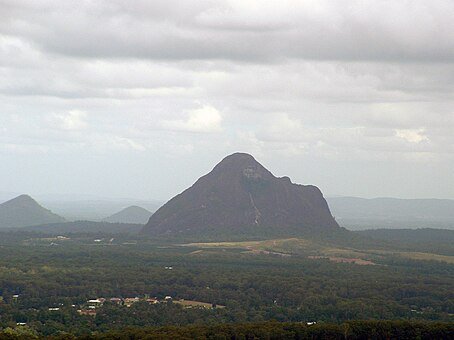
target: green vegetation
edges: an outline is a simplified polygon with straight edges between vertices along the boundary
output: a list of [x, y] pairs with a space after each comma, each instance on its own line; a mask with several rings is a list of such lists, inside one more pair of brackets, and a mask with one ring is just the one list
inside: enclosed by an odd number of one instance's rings
[[[246, 252], [257, 254], [272, 254], [284, 256], [295, 255], [311, 255], [312, 258], [319, 257], [351, 259], [359, 259], [367, 261], [373, 259], [379, 261], [388, 256], [399, 257], [416, 260], [437, 261], [454, 264], [454, 256], [415, 251], [407, 251], [380, 249], [358, 249], [351, 247], [331, 245], [307, 239], [289, 238], [291, 239], [280, 239], [259, 241], [217, 242], [191, 243], [186, 245], [203, 249], [241, 249]], [[203, 253], [199, 249], [198, 254]]]
[[[207, 244], [166, 244], [143, 240], [126, 235], [68, 235], [59, 238], [46, 235], [5, 233], [0, 236], [0, 328], [5, 332], [26, 332], [46, 336], [68, 333], [80, 336], [111, 331], [115, 332], [131, 326], [144, 327], [195, 325], [204, 333], [214, 324], [276, 321], [304, 323], [316, 321], [318, 326], [324, 322], [339, 330], [338, 323], [361, 319], [387, 319], [453, 322], [454, 306], [453, 300], [454, 266], [446, 262], [413, 260], [383, 249], [374, 251], [335, 246], [319, 247], [319, 241], [295, 239]], [[337, 263], [324, 259], [308, 258], [324, 252], [341, 254], [344, 258], [351, 252], [377, 264], [360, 266], [353, 263]], [[181, 299], [206, 303], [198, 305], [168, 302], [150, 303], [144, 299], [148, 296], [163, 301], [166, 296], [171, 296], [175, 302]], [[96, 306], [91, 315], [85, 315], [77, 310], [88, 310], [87, 300], [101, 298], [108, 299], [104, 304]], [[110, 298], [132, 298], [137, 296], [142, 300], [129, 306], [109, 302]], [[226, 308], [209, 308], [210, 304]]]
[[[313, 340], [340, 339], [358, 340], [363, 339], [397, 339], [401, 340], [412, 339], [451, 339], [453, 335], [453, 324], [445, 323], [439, 323], [399, 321], [354, 321], [341, 324], [330, 324], [324, 323], [308, 325], [303, 323], [285, 323], [271, 322], [236, 324], [197, 325], [178, 327], [173, 326], [148, 328], [128, 328], [117, 331], [110, 331], [106, 333], [100, 333], [79, 337], [86, 340], [93, 339], [182, 339], [309, 339]], [[61, 335], [53, 339], [70, 339], [73, 337], [66, 335]], [[34, 333], [28, 333], [29, 337]]]

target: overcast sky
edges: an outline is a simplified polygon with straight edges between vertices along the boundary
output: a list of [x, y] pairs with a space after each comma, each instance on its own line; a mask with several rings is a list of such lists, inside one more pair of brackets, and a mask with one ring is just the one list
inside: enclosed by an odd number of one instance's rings
[[295, 183], [318, 185], [326, 196], [333, 195], [454, 198], [454, 0], [373, 1], [252, 1], [94, 0], [90, 1], [0, 0], [0, 192], [81, 194], [148, 199], [167, 199], [190, 185], [228, 154], [237, 151], [249, 152], [277, 176], [289, 175]]

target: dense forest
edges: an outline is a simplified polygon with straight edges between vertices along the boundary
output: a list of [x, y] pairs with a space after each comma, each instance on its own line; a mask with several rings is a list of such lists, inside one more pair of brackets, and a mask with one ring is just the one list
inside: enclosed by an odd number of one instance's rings
[[[335, 325], [351, 320], [386, 320], [390, 319], [403, 320], [448, 322], [452, 326], [454, 310], [454, 265], [439, 261], [419, 261], [392, 255], [376, 257], [374, 265], [359, 265], [352, 263], [335, 263], [324, 258], [309, 258], [304, 252], [291, 256], [274, 253], [250, 253], [237, 248], [225, 249], [200, 249], [197, 245], [185, 246], [130, 239], [126, 236], [92, 235], [53, 238], [35, 234], [21, 235], [14, 233], [2, 236], [0, 250], [0, 328], [5, 332], [30, 332], [44, 336], [67, 334], [81, 336], [118, 330], [128, 327], [154, 327], [170, 325], [207, 325], [274, 321], [301, 323], [329, 323]], [[180, 301], [196, 301], [186, 305]]]
[[[82, 340], [111, 339], [124, 340], [135, 339], [293, 339], [330, 340], [398, 339], [402, 340], [419, 339], [424, 340], [441, 339], [452, 339], [454, 335], [453, 324], [437, 322], [405, 321], [352, 321], [339, 324], [322, 323], [309, 325], [301, 323], [268, 322], [254, 323], [228, 324], [203, 325], [152, 327], [130, 327], [119, 330], [110, 331], [103, 333], [95, 333], [88, 335], [76, 336], [68, 334], [62, 334], [48, 337], [49, 339], [62, 340], [78, 339]], [[30, 329], [7, 329], [0, 333], [1, 339], [32, 339], [40, 337]]]

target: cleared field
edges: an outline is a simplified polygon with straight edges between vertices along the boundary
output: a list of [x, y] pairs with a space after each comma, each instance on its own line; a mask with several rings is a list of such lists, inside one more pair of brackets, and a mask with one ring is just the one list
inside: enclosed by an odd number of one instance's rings
[[[229, 242], [195, 243], [185, 244], [182, 246], [189, 246], [201, 249], [242, 249], [247, 253], [258, 255], [279, 255], [283, 256], [298, 255], [307, 255], [313, 258], [319, 257], [323, 257], [335, 259], [346, 259], [334, 262], [348, 262], [358, 264], [374, 264], [373, 260], [385, 256], [393, 255], [415, 260], [422, 260], [426, 261], [430, 260], [444, 262], [454, 264], [454, 256], [442, 255], [431, 253], [385, 250], [367, 250], [361, 249], [361, 250], [345, 247], [332, 247], [323, 245], [311, 240], [295, 238], [281, 239], [259, 241]], [[201, 253], [196, 250], [193, 254]]]
[[326, 259], [333, 262], [340, 263], [351, 263], [359, 265], [377, 265], [374, 262], [358, 258], [350, 258], [336, 257], [316, 256], [308, 256], [308, 258], [315, 259]]
[[221, 305], [212, 305], [214, 304], [199, 301], [189, 300], [179, 299], [181, 300], [177, 300], [173, 301], [173, 303], [181, 305], [185, 308], [204, 308], [208, 309], [217, 308], [225, 308], [225, 306]]
[[203, 243], [193, 243], [183, 245], [200, 248], [242, 249], [253, 251], [264, 251], [276, 253], [293, 254], [304, 251], [319, 249], [320, 246], [309, 240], [294, 238], [288, 239], [280, 239], [260, 241], [223, 242]]

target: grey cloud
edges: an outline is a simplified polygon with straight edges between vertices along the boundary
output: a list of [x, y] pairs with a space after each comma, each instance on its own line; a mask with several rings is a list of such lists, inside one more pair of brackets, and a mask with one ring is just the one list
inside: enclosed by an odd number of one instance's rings
[[[166, 198], [184, 188], [226, 154], [238, 150], [250, 152], [267, 161], [279, 174], [289, 175], [299, 182], [317, 184], [330, 193], [352, 195], [368, 191], [370, 195], [433, 196], [454, 197], [453, 189], [439, 182], [454, 179], [450, 171], [454, 165], [454, 46], [453, 1], [351, 1], [348, 6], [338, 1], [160, 1], [16, 1], [0, 0], [0, 153], [2, 160], [0, 191], [28, 191], [29, 186], [44, 192], [51, 184], [45, 176], [48, 163], [55, 164], [53, 176], [68, 190], [94, 190], [93, 182], [99, 181], [98, 194], [140, 196], [145, 182], [155, 197]], [[118, 180], [102, 172], [106, 164], [118, 166], [125, 177], [123, 188], [116, 188]], [[80, 164], [94, 177], [75, 176]], [[397, 188], [397, 177], [418, 185]], [[431, 188], [418, 177], [432, 173]], [[351, 189], [352, 177], [361, 179], [356, 185], [364, 191]], [[11, 187], [19, 178], [27, 184], [19, 188]], [[386, 178], [390, 184], [376, 183], [375, 176]], [[68, 183], [68, 173], [73, 174], [74, 183]], [[150, 176], [161, 179], [154, 184]], [[134, 171], [135, 179], [127, 178]], [[184, 167], [184, 175], [177, 173]]]
[[344, 60], [448, 62], [454, 61], [454, 39], [451, 33], [454, 29], [454, 24], [451, 19], [454, 12], [454, 3], [440, 0], [427, 5], [426, 1], [399, 2], [379, 1], [353, 1], [347, 6], [341, 2], [328, 1], [300, 3], [288, 2], [287, 6], [273, 1], [263, 4], [259, 9], [247, 2], [231, 1], [214, 2], [204, 1], [187, 4], [173, 1], [143, 2], [108, 1], [59, 3], [45, 2], [40, 6], [29, 2], [6, 3], [6, 19], [0, 28], [5, 34], [17, 36], [36, 44], [45, 50], [70, 56], [98, 58], [138, 58], [162, 60], [221, 59], [243, 61], [275, 61], [288, 58], [326, 60]]

